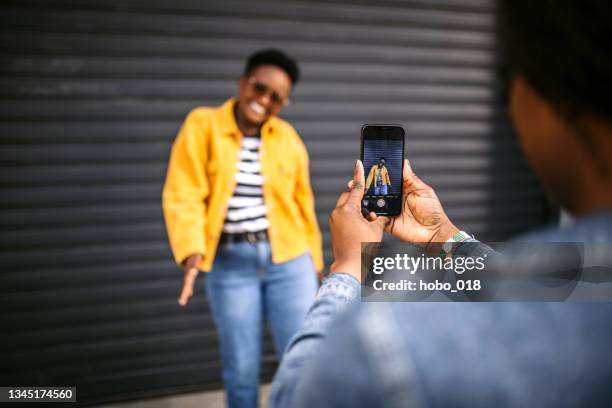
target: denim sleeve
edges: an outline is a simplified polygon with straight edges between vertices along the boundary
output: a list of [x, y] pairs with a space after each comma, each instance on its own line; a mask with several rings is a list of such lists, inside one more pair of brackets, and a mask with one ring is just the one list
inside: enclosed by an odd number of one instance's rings
[[360, 293], [360, 283], [350, 275], [342, 273], [336, 273], [326, 278], [319, 290], [315, 301], [306, 316], [301, 329], [292, 339], [284, 354], [280, 365], [274, 379], [268, 404], [272, 408], [293, 406], [294, 393], [306, 366], [311, 363], [324, 340], [330, 325], [338, 315], [357, 299]]

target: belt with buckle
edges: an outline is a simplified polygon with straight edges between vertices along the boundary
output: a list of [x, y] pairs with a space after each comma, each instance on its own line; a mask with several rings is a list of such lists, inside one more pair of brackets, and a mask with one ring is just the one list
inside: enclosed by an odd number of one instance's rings
[[221, 245], [232, 243], [236, 243], [247, 242], [253, 244], [261, 241], [265, 241], [269, 238], [266, 230], [262, 231], [253, 232], [235, 233], [222, 233], [219, 243]]

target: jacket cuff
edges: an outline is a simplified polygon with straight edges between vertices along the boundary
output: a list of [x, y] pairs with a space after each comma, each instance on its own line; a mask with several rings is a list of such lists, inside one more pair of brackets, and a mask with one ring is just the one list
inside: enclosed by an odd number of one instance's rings
[[351, 275], [346, 273], [332, 273], [324, 280], [317, 294], [317, 299], [332, 297], [336, 299], [347, 303], [355, 301], [360, 296], [361, 290], [361, 286], [358, 280]]

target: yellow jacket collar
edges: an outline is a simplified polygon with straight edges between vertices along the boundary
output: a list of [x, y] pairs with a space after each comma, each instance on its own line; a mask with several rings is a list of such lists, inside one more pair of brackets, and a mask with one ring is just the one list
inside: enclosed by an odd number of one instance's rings
[[[233, 97], [224, 102], [219, 108], [217, 112], [218, 116], [223, 127], [223, 133], [236, 138], [242, 136], [242, 132], [239, 129], [235, 119], [234, 111], [234, 107], [237, 102], [237, 98]], [[270, 117], [261, 127], [262, 135], [272, 135], [276, 133], [275, 129], [278, 125], [278, 119], [275, 117]]]

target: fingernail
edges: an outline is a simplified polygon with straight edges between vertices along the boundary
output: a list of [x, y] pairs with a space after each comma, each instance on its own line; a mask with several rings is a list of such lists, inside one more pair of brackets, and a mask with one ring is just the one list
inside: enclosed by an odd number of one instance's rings
[[358, 166], [359, 161], [358, 158], [355, 162], [354, 166], [354, 170], [356, 170]]

